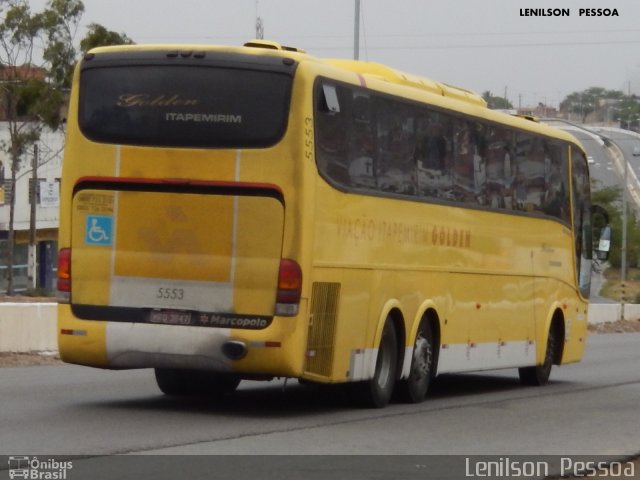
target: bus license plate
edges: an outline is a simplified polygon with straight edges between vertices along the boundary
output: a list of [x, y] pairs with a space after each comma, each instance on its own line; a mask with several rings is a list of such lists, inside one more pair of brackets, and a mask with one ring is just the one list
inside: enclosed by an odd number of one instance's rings
[[152, 310], [150, 313], [149, 322], [158, 324], [179, 325], [191, 325], [191, 312], [178, 311], [168, 310]]

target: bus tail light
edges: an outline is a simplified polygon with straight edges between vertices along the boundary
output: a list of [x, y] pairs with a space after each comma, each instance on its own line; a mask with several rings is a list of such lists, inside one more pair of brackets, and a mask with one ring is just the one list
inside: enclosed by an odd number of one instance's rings
[[59, 251], [58, 260], [57, 289], [59, 293], [59, 301], [68, 301], [71, 290], [71, 248], [64, 248]]
[[294, 316], [298, 313], [302, 287], [302, 270], [298, 263], [290, 259], [282, 259], [280, 263], [275, 314], [281, 316]]

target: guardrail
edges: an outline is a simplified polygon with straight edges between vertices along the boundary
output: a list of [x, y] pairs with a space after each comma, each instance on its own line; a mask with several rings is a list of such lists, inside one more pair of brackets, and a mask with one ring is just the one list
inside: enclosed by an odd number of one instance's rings
[[[0, 303], [0, 352], [57, 352], [57, 303]], [[589, 310], [589, 323], [594, 324], [614, 322], [620, 319], [621, 304], [591, 304]], [[625, 318], [634, 320], [640, 318], [640, 304], [625, 304]]]

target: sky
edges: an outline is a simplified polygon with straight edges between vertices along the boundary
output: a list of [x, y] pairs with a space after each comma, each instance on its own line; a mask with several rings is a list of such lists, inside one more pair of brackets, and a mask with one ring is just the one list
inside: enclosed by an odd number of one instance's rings
[[[505, 96], [516, 106], [532, 106], [541, 103], [555, 107], [567, 94], [594, 86], [640, 93], [640, 0], [361, 0], [360, 59], [383, 63], [394, 68], [481, 93], [488, 90], [494, 95]], [[130, 37], [137, 43], [171, 43], [240, 45], [256, 36], [256, 16], [261, 18], [264, 28], [264, 38], [304, 49], [312, 55], [328, 58], [353, 58], [355, 0], [83, 0], [85, 11], [77, 36], [78, 42], [86, 32], [87, 25], [94, 22]], [[522, 16], [521, 9], [570, 8], [570, 17]], [[617, 9], [618, 16], [579, 16], [579, 8]], [[40, 10], [46, 0], [29, 0], [34, 12]]]

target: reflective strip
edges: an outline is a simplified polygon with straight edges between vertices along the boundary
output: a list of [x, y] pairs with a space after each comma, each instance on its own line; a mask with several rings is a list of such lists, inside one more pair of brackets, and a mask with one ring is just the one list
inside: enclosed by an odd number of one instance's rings
[[250, 347], [259, 348], [281, 348], [282, 345], [281, 342], [269, 341], [253, 341], [248, 343]]
[[85, 330], [62, 329], [61, 329], [60, 332], [61, 335], [83, 336], [87, 336], [87, 331]]

